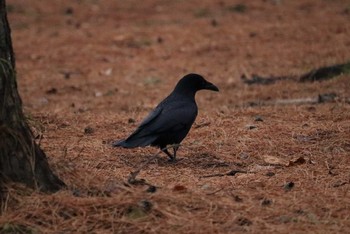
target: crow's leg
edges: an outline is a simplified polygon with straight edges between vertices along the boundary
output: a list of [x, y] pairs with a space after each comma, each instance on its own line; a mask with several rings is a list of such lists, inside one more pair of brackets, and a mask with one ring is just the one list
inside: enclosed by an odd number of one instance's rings
[[173, 156], [173, 160], [176, 161], [176, 155], [178, 148], [179, 150], [179, 145], [174, 145], [173, 148], [173, 152], [174, 152]]
[[163, 148], [161, 149], [166, 155], [167, 153], [167, 156], [171, 159], [168, 161], [174, 161], [175, 157], [172, 155], [170, 153], [167, 148]]

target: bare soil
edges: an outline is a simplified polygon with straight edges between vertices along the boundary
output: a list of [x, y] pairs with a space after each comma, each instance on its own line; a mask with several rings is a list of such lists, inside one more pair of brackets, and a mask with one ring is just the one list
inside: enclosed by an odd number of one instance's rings
[[[348, 62], [350, 58], [350, 2], [345, 0], [320, 0], [188, 1], [133, 0], [125, 1], [91, 0], [59, 1], [8, 1], [8, 9], [16, 58], [18, 86], [29, 121], [56, 174], [67, 183], [67, 189], [50, 195], [30, 190], [19, 185], [10, 185], [6, 204], [2, 208], [0, 222], [3, 233], [276, 233], [350, 233], [350, 76], [348, 72], [325, 81], [300, 83], [295, 80], [282, 80], [270, 85], [248, 85], [242, 82], [241, 76], [255, 74], [263, 76], [297, 76], [318, 67]], [[145, 167], [137, 177], [156, 188], [145, 185], [131, 185], [126, 182], [129, 174], [159, 151], [154, 148], [123, 149], [110, 147], [109, 142], [127, 137], [147, 113], [170, 92], [180, 77], [191, 72], [201, 74], [220, 88], [220, 93], [202, 91], [197, 94], [199, 113], [197, 120], [178, 152], [179, 162], [170, 164], [163, 153]], [[336, 98], [319, 104], [318, 94], [331, 94]]]

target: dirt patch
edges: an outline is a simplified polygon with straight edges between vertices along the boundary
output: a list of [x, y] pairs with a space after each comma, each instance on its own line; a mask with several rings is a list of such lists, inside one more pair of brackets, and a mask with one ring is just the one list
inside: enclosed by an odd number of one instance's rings
[[[68, 1], [40, 2], [14, 0], [8, 3], [13, 42], [16, 55], [19, 90], [31, 125], [54, 170], [68, 184], [68, 189], [52, 195], [41, 194], [15, 185], [9, 187], [9, 192], [0, 221], [3, 232], [57, 233], [62, 232], [121, 233], [231, 233], [235, 232], [270, 233], [346, 233], [350, 231], [349, 211], [350, 119], [350, 89], [349, 74], [345, 72], [331, 79], [319, 82], [305, 83], [282, 79], [269, 85], [247, 85], [240, 78], [258, 74], [262, 77], [297, 77], [319, 67], [347, 63], [350, 58], [350, 6], [348, 1], [250, 1], [246, 3], [234, 1], [136, 1]], [[141, 171], [137, 177], [152, 185], [127, 185], [127, 179], [129, 174], [158, 151], [154, 148], [127, 149], [111, 148], [108, 142], [126, 137], [155, 105], [171, 91], [177, 80], [189, 72], [199, 73], [220, 88], [220, 93], [200, 92], [196, 96], [200, 114], [178, 153], [179, 163], [168, 163], [166, 155], [161, 154]], [[320, 103], [317, 98], [322, 94], [332, 94], [332, 98]], [[236, 170], [248, 173], [228, 173]]]

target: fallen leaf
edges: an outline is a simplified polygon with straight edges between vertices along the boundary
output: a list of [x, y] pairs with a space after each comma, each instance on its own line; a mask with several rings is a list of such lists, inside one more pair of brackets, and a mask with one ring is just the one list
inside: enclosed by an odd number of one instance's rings
[[188, 189], [184, 186], [182, 185], [176, 185], [173, 187], [173, 191], [178, 192], [184, 192]]
[[307, 160], [303, 157], [301, 156], [299, 157], [298, 157], [289, 161], [287, 165], [286, 165], [287, 167], [299, 165], [306, 163]]

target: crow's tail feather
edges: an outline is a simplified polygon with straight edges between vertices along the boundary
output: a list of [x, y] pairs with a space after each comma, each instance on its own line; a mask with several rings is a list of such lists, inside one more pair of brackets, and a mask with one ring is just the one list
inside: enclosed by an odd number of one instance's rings
[[116, 141], [112, 143], [112, 146], [115, 147], [121, 147], [128, 148], [125, 140], [118, 140], [120, 141]]
[[146, 137], [142, 137], [140, 138], [136, 137], [132, 137], [125, 140], [115, 141], [117, 142], [112, 143], [112, 146], [115, 147], [131, 148], [140, 147], [144, 147], [150, 145], [155, 141], [157, 137], [156, 136], [152, 137], [148, 136]]

